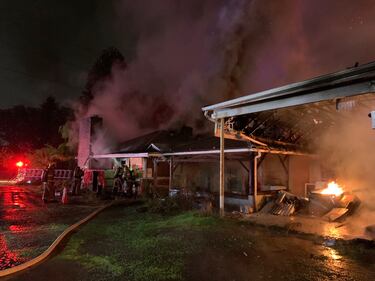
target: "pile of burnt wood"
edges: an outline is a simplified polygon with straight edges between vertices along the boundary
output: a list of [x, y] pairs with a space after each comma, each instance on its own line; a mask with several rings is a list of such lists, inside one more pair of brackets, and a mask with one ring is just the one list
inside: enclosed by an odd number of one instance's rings
[[289, 216], [295, 214], [308, 215], [322, 217], [329, 221], [339, 221], [343, 220], [348, 216], [354, 213], [360, 204], [360, 200], [354, 194], [346, 193], [339, 195], [332, 195], [322, 194], [318, 192], [311, 192], [306, 199], [306, 197], [301, 197], [285, 191], [279, 191], [276, 196], [270, 199], [264, 206], [261, 211], [263, 213], [270, 213], [276, 215]]

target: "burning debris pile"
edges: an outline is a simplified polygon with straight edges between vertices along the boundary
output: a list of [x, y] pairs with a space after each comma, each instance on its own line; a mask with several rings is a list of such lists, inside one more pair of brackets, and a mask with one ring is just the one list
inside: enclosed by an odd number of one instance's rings
[[333, 182], [328, 183], [326, 188], [314, 190], [309, 193], [307, 198], [297, 196], [291, 193], [284, 191], [280, 191], [275, 198], [264, 206], [262, 210], [263, 213], [270, 213], [276, 215], [290, 216], [297, 213], [303, 215], [308, 215], [317, 217], [321, 217], [331, 222], [344, 220], [348, 216], [352, 215], [358, 207], [360, 203], [358, 197], [353, 194], [346, 192], [337, 183]]

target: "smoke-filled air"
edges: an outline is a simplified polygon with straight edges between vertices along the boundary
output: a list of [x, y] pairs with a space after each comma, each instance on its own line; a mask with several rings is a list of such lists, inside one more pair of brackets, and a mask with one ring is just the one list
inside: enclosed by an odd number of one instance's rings
[[[358, 5], [350, 1], [341, 1], [337, 4], [324, 2], [327, 10], [320, 11], [319, 1], [280, 1], [276, 2], [236, 0], [224, 1], [195, 0], [189, 1], [134, 1], [123, 0], [115, 2], [114, 8], [116, 15], [112, 24], [119, 31], [131, 23], [136, 33], [136, 44], [131, 56], [125, 58], [126, 67], [114, 65], [110, 77], [96, 84], [92, 91], [93, 98], [84, 112], [85, 116], [96, 115], [103, 117], [106, 137], [100, 139], [112, 139], [115, 143], [158, 129], [174, 128], [183, 125], [191, 126], [198, 132], [210, 130], [211, 126], [204, 118], [201, 111], [202, 106], [299, 80], [351, 66], [358, 62], [367, 62], [373, 58], [366, 57], [372, 52], [364, 52], [369, 48], [375, 48], [375, 39], [369, 36], [368, 28], [375, 25], [375, 18], [366, 16], [366, 11], [362, 9], [361, 17], [356, 13]], [[110, 143], [101, 143], [94, 146], [94, 150], [103, 152], [103, 148], [108, 148]], [[355, 46], [346, 38], [357, 37]], [[369, 15], [371, 8], [370, 1], [359, 1], [369, 7]], [[318, 22], [314, 16], [318, 10], [320, 15]], [[123, 38], [127, 38], [128, 34], [124, 31]], [[329, 12], [335, 10], [334, 16]]]
[[334, 124], [324, 132], [323, 136], [315, 139], [316, 151], [326, 169], [332, 171], [335, 178], [345, 191], [352, 192], [361, 199], [361, 204], [360, 209], [347, 223], [347, 227], [351, 227], [353, 232], [357, 231], [361, 232], [364, 228], [375, 220], [375, 211], [373, 203], [375, 199], [375, 174], [374, 170], [375, 164], [375, 155], [373, 151], [375, 140], [375, 129], [372, 129], [371, 120], [368, 115], [372, 108], [375, 108], [375, 102], [372, 98], [368, 103], [366, 107], [354, 105], [352, 109], [337, 112]]

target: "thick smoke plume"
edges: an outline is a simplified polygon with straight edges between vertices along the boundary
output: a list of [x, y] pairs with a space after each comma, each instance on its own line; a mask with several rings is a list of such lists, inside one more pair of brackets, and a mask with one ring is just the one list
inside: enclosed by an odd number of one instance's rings
[[[309, 78], [351, 66], [356, 62], [364, 63], [372, 60], [374, 56], [370, 50], [375, 49], [375, 39], [372, 35], [372, 31], [375, 26], [375, 7], [369, 0], [355, 1], [313, 1], [205, 0], [190, 0], [140, 1], [121, 0], [116, 2], [114, 9], [117, 13], [113, 25], [125, 42], [130, 36], [126, 33], [121, 34], [122, 30], [133, 30], [137, 42], [132, 57], [125, 58], [127, 65], [126, 69], [114, 67], [111, 78], [104, 81], [93, 92], [94, 98], [90, 104], [86, 115], [98, 114], [103, 117], [108, 141], [109, 136], [117, 142], [157, 129], [178, 127], [183, 124], [194, 127], [197, 131], [210, 129], [210, 123], [204, 120], [201, 111], [202, 106], [273, 87]], [[126, 45], [118, 46], [120, 50], [126, 49]], [[108, 147], [107, 143], [98, 146]]]
[[323, 137], [315, 139], [321, 161], [327, 168], [333, 171], [337, 181], [344, 186], [344, 190], [352, 192], [359, 197], [362, 202], [359, 211], [347, 222], [347, 227], [351, 228], [351, 232], [359, 235], [363, 234], [364, 227], [375, 223], [375, 209], [374, 205], [375, 199], [375, 174], [374, 170], [375, 164], [375, 154], [373, 150], [375, 142], [375, 130], [371, 126], [371, 120], [368, 116], [369, 112], [375, 109], [375, 101], [373, 97], [371, 102], [365, 107], [361, 107], [355, 106], [351, 111], [337, 112], [334, 125], [324, 133]]
[[164, 1], [161, 6], [160, 1], [149, 1], [146, 7], [142, 1], [130, 4], [126, 1], [124, 7], [120, 4], [118, 8], [120, 17], [124, 9], [131, 9], [132, 13], [141, 16], [135, 20], [139, 35], [135, 59], [129, 62], [127, 68], [113, 67], [111, 78], [101, 82], [99, 86], [94, 88], [94, 99], [91, 101], [87, 115], [100, 115], [104, 120], [104, 124], [110, 134], [117, 140], [127, 139], [151, 130], [177, 127], [183, 125], [189, 125], [199, 129], [203, 128], [202, 124], [203, 118], [201, 111], [203, 105], [223, 99], [237, 96], [239, 91], [238, 86], [239, 65], [250, 25], [249, 16], [251, 1], [236, 0], [232, 1], [171, 1]]

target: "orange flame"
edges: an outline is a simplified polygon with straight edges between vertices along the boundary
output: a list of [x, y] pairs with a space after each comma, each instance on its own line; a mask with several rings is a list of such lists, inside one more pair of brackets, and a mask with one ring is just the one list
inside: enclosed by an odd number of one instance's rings
[[338, 196], [342, 194], [344, 191], [336, 182], [332, 181], [330, 182], [329, 182], [327, 187], [320, 192], [321, 194], [332, 195]]

